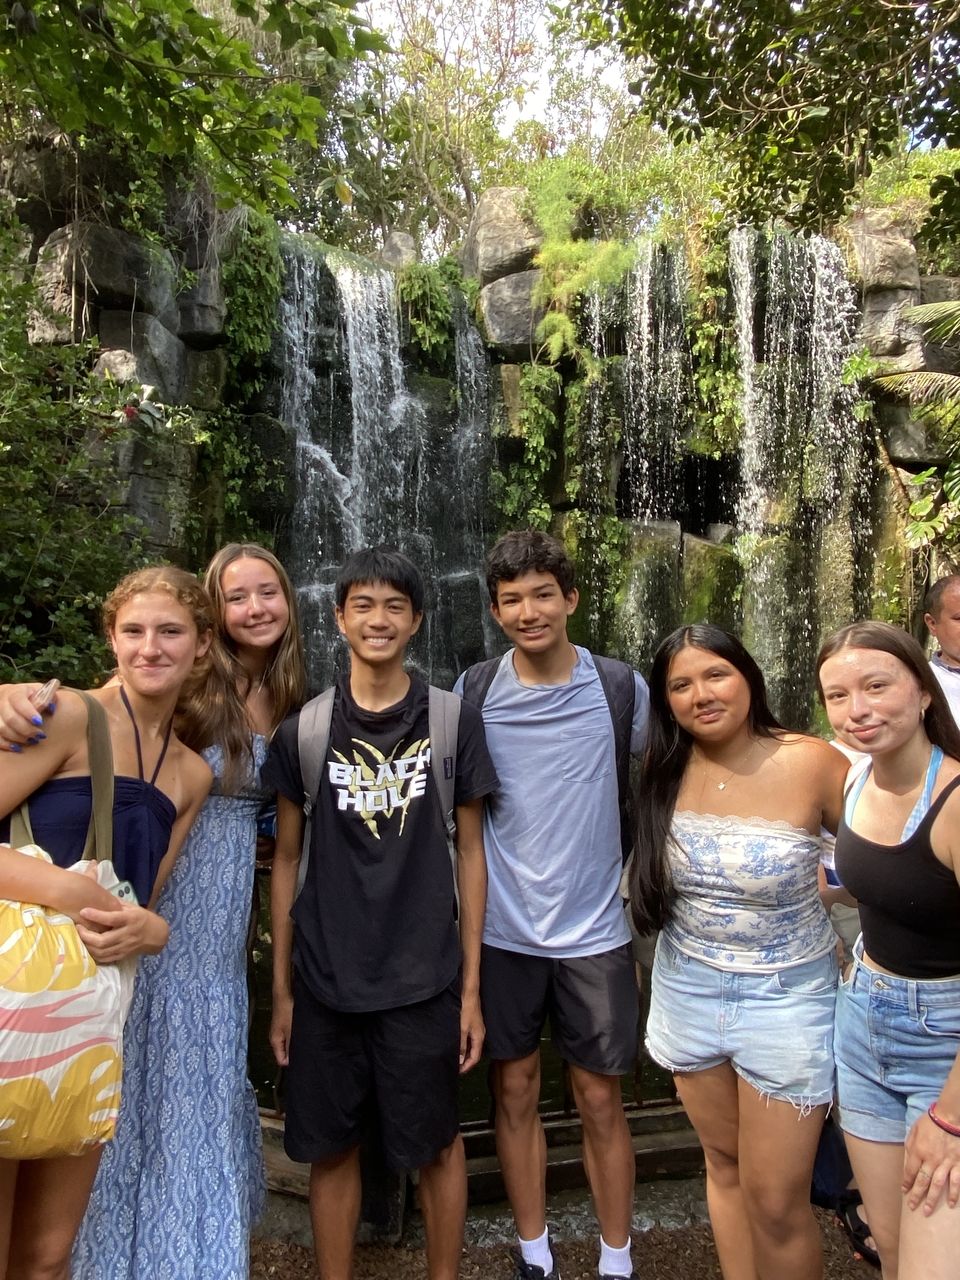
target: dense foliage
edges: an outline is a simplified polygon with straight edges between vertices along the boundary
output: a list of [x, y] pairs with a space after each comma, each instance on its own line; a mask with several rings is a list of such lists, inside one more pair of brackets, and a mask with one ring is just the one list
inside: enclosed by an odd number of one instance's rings
[[124, 429], [124, 414], [117, 412], [117, 389], [89, 374], [90, 352], [84, 347], [39, 348], [27, 342], [26, 319], [36, 302], [32, 285], [16, 267], [20, 245], [13, 229], [0, 224], [0, 350], [4, 375], [0, 381], [0, 679], [57, 676], [66, 682], [87, 684], [110, 668], [99, 628], [99, 604], [108, 589], [137, 561], [137, 542], [130, 518], [111, 504], [113, 448]]
[[[960, 81], [956, 73], [960, 41], [960, 10], [955, 0], [930, 0], [922, 5], [891, 0], [773, 0], [761, 5], [748, 0], [695, 0], [681, 7], [671, 0], [571, 0], [570, 9], [591, 41], [614, 42], [637, 66], [637, 89], [644, 108], [680, 142], [712, 132], [725, 140], [734, 172], [727, 196], [744, 217], [760, 220], [775, 210], [806, 226], [836, 218], [876, 158], [891, 152], [905, 128], [916, 143], [960, 145]], [[938, 213], [942, 225], [960, 230], [960, 169], [937, 179]]]
[[[81, 140], [126, 138], [145, 155], [173, 158], [181, 168], [202, 170], [222, 197], [282, 204], [291, 202], [291, 167], [283, 153], [291, 140], [313, 143], [326, 112], [323, 80], [381, 42], [358, 16], [355, 0], [234, 0], [200, 9], [187, 0], [93, 1], [15, 0], [0, 25], [0, 85], [6, 106], [0, 125], [0, 143], [21, 141], [32, 133], [59, 132]], [[272, 36], [274, 49], [300, 48], [295, 67], [273, 61], [238, 33], [242, 20]]]

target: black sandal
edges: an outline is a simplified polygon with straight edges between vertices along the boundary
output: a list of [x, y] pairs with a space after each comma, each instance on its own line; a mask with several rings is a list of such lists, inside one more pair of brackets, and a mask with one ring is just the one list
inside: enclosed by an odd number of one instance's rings
[[837, 1219], [853, 1249], [855, 1257], [863, 1260], [875, 1267], [880, 1268], [880, 1259], [876, 1248], [867, 1243], [871, 1236], [869, 1225], [861, 1216], [858, 1210], [863, 1203], [858, 1191], [851, 1191], [844, 1194], [837, 1203]]

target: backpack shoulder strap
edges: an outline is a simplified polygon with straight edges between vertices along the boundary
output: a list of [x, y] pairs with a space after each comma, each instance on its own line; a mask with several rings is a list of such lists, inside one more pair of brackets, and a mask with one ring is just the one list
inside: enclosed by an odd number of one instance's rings
[[502, 660], [502, 656], [482, 661], [468, 668], [464, 674], [462, 696], [464, 700], [481, 709], [484, 701]]
[[329, 739], [335, 692], [335, 687], [331, 686], [315, 698], [307, 702], [300, 711], [298, 726], [298, 755], [303, 787], [303, 810], [305, 818], [296, 892], [298, 896], [305, 880], [309, 863], [313, 812], [320, 787], [323, 763]]
[[454, 887], [458, 905], [456, 854], [456, 827], [454, 809], [454, 796], [461, 698], [453, 693], [430, 686], [428, 692], [428, 711], [431, 771], [440, 807], [453, 869]]
[[91, 818], [82, 858], [93, 856], [97, 861], [109, 861], [112, 857], [113, 833], [114, 777], [113, 753], [106, 713], [101, 703], [86, 692], [77, 690], [87, 709], [88, 766], [90, 771], [92, 798]]
[[[113, 833], [114, 771], [112, 748], [106, 714], [100, 702], [82, 690], [71, 690], [83, 699], [87, 713], [88, 764], [91, 783], [91, 816], [81, 856], [84, 860], [92, 857], [99, 861], [109, 861], [112, 857]], [[29, 800], [10, 815], [10, 840], [14, 847], [35, 843], [29, 816]]]
[[621, 824], [621, 842], [624, 858], [628, 856], [633, 843], [632, 810], [630, 787], [630, 749], [635, 706], [636, 687], [633, 668], [627, 663], [601, 655], [593, 655], [594, 661], [610, 713], [614, 732], [616, 766]]

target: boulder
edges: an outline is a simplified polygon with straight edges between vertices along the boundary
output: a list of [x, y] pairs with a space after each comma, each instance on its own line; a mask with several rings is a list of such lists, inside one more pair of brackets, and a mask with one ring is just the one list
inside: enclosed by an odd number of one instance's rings
[[682, 539], [680, 524], [672, 521], [639, 521], [628, 523], [629, 541], [624, 560], [623, 584], [617, 596], [615, 615], [612, 621], [612, 649], [620, 657], [643, 670], [647, 670], [660, 640], [681, 622], [679, 582]]
[[[863, 340], [871, 354], [877, 357], [900, 357], [907, 353], [908, 346], [917, 344], [916, 332], [906, 333], [911, 327], [904, 324], [900, 315], [904, 309], [917, 303], [919, 296], [919, 283], [916, 290], [895, 289], [872, 292], [864, 298], [863, 315]], [[908, 354], [912, 360], [922, 358], [919, 352], [913, 351]], [[918, 368], [923, 366], [915, 363], [908, 368]]]
[[223, 340], [226, 305], [218, 269], [206, 268], [199, 271], [195, 283], [180, 293], [178, 299], [179, 325], [179, 337], [193, 346], [214, 346]]
[[108, 372], [118, 380], [129, 380], [156, 387], [160, 400], [167, 404], [180, 403], [184, 384], [186, 365], [186, 350], [183, 344], [153, 316], [123, 311], [103, 311], [99, 320], [99, 335], [102, 352], [94, 371], [103, 374]]
[[915, 414], [909, 405], [881, 400], [877, 407], [877, 420], [888, 454], [894, 463], [904, 465], [915, 472], [932, 465], [943, 465], [949, 460], [949, 447], [931, 421]]
[[481, 289], [479, 304], [487, 341], [497, 347], [507, 359], [528, 360], [532, 358], [538, 345], [534, 334], [545, 313], [543, 306], [533, 302], [533, 294], [542, 274], [537, 270], [528, 270], [499, 279]]
[[36, 265], [36, 278], [41, 298], [55, 318], [55, 327], [62, 336], [52, 340], [69, 341], [79, 336], [77, 330], [89, 334], [94, 326], [84, 320], [98, 308], [150, 314], [173, 333], [178, 329], [179, 313], [175, 298], [176, 271], [171, 253], [118, 229], [86, 221], [74, 221], [52, 233], [41, 248]]
[[960, 278], [949, 276], [922, 276], [920, 280], [920, 303], [925, 305], [949, 301], [960, 301]]
[[385, 266], [394, 269], [399, 269], [413, 264], [418, 261], [418, 255], [416, 243], [413, 236], [405, 232], [393, 231], [388, 234], [377, 259]]
[[190, 497], [196, 468], [197, 448], [175, 438], [163, 422], [154, 424], [143, 415], [136, 430], [118, 446], [117, 468], [121, 487], [117, 500], [144, 523], [144, 546], [152, 558], [167, 559], [180, 553], [184, 545], [190, 505]]
[[524, 188], [512, 187], [489, 188], [480, 196], [473, 214], [461, 254], [461, 266], [465, 276], [478, 278], [482, 287], [508, 275], [528, 271], [542, 243], [543, 237], [522, 211], [522, 202], [529, 196]]
[[888, 210], [870, 210], [850, 220], [848, 225], [858, 272], [864, 293], [901, 289], [920, 290], [917, 253], [912, 240], [904, 227]]

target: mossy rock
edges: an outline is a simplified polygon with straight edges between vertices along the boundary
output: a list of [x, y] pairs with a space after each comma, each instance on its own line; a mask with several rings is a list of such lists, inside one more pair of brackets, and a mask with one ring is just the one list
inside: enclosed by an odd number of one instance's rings
[[685, 624], [709, 622], [739, 635], [742, 625], [742, 566], [733, 549], [686, 533], [683, 537], [680, 573], [680, 589], [682, 604], [681, 622]]
[[819, 604], [819, 622], [821, 634], [825, 635], [852, 620], [857, 612], [857, 567], [854, 557], [854, 546], [851, 537], [849, 521], [837, 520], [822, 529], [817, 567], [817, 597]]
[[783, 532], [753, 539], [746, 548], [741, 544], [740, 556], [743, 566], [743, 641], [757, 661], [764, 675], [771, 706], [782, 722], [792, 728], [804, 729], [810, 723], [812, 712], [812, 669], [819, 638], [814, 606], [814, 559], [806, 542], [800, 542]]
[[681, 538], [680, 526], [675, 521], [630, 523], [629, 528], [629, 543], [623, 568], [623, 581], [617, 595], [614, 615], [611, 621], [611, 649], [618, 656], [643, 670], [648, 670], [654, 653], [663, 637], [680, 624], [680, 584]]

